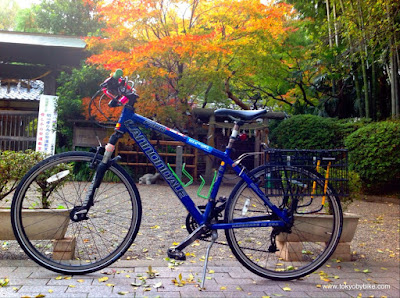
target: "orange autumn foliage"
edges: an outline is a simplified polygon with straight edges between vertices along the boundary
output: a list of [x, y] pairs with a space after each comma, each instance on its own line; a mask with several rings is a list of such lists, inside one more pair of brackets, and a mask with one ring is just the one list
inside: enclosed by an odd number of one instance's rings
[[236, 78], [247, 77], [258, 72], [255, 57], [266, 54], [273, 45], [283, 39], [289, 29], [287, 22], [292, 13], [292, 6], [283, 3], [266, 5], [257, 0], [194, 0], [190, 1], [164, 0], [115, 0], [105, 2], [100, 6], [99, 11], [108, 27], [103, 31], [104, 38], [92, 37], [87, 39], [88, 46], [95, 54], [88, 58], [88, 62], [101, 65], [112, 71], [118, 68], [123, 69], [125, 74], [135, 78], [136, 87], [141, 96], [136, 107], [139, 112], [149, 116], [155, 116], [172, 121], [193, 105], [197, 99], [203, 97], [209, 86], [221, 89], [214, 92], [224, 94], [223, 82], [234, 74]]

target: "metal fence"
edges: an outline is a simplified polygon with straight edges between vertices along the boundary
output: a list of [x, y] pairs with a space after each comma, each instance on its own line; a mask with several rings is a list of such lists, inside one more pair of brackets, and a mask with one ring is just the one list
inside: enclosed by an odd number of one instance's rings
[[35, 149], [36, 143], [36, 136], [38, 112], [12, 111], [0, 111], [0, 150], [3, 151], [8, 150], [19, 151], [23, 151], [29, 149]]

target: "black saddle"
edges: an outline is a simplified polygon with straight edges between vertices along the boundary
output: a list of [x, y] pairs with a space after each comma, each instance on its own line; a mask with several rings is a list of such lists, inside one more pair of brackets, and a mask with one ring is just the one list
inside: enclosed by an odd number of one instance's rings
[[234, 120], [243, 121], [250, 121], [258, 118], [264, 114], [268, 113], [265, 109], [261, 110], [242, 110], [222, 109], [218, 109], [214, 111], [215, 116], [227, 116]]

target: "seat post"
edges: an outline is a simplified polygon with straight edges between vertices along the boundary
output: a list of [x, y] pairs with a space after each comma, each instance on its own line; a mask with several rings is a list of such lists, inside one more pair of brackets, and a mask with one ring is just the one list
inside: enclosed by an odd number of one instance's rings
[[235, 120], [234, 124], [234, 128], [233, 126], [232, 132], [230, 137], [229, 142], [226, 148], [230, 150], [231, 150], [236, 139], [239, 133], [240, 126], [239, 125]]

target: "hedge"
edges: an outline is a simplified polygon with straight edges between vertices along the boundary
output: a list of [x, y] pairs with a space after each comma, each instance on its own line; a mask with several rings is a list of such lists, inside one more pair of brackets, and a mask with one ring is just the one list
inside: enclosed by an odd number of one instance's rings
[[359, 174], [364, 186], [368, 190], [379, 190], [399, 187], [400, 175], [400, 122], [387, 121], [372, 123], [361, 128], [348, 136], [345, 140], [345, 144], [349, 151], [349, 159], [350, 169], [354, 170]]

